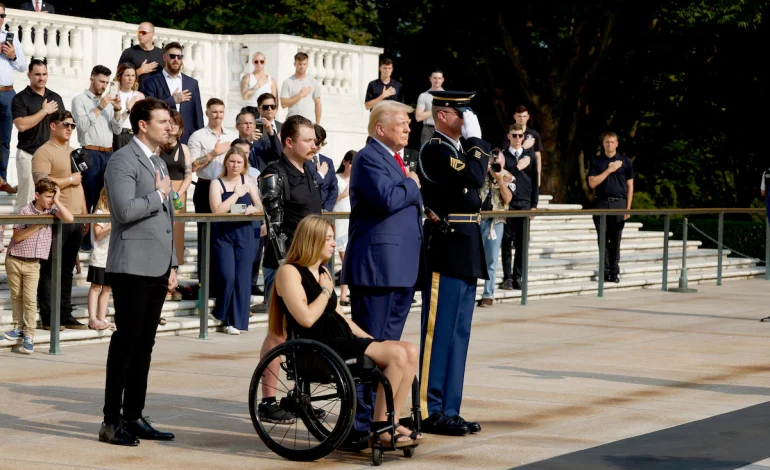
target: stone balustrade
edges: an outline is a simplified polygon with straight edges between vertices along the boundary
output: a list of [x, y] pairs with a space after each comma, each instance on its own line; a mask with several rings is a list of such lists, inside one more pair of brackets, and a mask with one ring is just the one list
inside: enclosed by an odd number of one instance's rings
[[[309, 55], [308, 73], [323, 85], [323, 107], [322, 124], [327, 130], [329, 143], [323, 152], [338, 162], [347, 150], [361, 148], [365, 141], [368, 113], [363, 106], [367, 83], [378, 77], [378, 58], [382, 48], [329, 42], [279, 34], [220, 35], [156, 28], [155, 45], [161, 47], [170, 42], [179, 42], [184, 48], [184, 73], [198, 80], [204, 105], [210, 97], [217, 97], [226, 102], [226, 127], [234, 128], [235, 116], [243, 104], [240, 94], [240, 80], [243, 75], [252, 71], [251, 57], [258, 51], [266, 55], [266, 71], [276, 80], [279, 94], [282, 82], [294, 73], [294, 56], [298, 51]], [[95, 65], [104, 65], [115, 71], [122, 50], [137, 42], [137, 25], [107, 20], [100, 20], [7, 9], [6, 28], [17, 35], [26, 58], [45, 58], [49, 65], [49, 88], [60, 94], [66, 104], [88, 87], [90, 71]], [[8, 177], [15, 181], [15, 128]], [[15, 84], [17, 91], [29, 84], [26, 74], [17, 73]], [[279, 109], [278, 120], [284, 119], [287, 110]], [[77, 145], [75, 135], [72, 144]]]

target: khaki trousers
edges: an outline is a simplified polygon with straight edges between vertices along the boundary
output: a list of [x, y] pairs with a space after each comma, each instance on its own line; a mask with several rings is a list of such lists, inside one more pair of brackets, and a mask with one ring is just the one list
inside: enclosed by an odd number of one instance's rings
[[40, 265], [38, 260], [23, 260], [7, 255], [5, 263], [7, 278], [11, 293], [13, 322], [15, 328], [21, 327], [25, 336], [34, 337], [35, 333], [37, 312], [37, 291], [40, 274]]
[[18, 184], [17, 191], [17, 210], [23, 207], [34, 200], [35, 186], [32, 175], [31, 166], [33, 155], [18, 148], [17, 152], [16, 163]]

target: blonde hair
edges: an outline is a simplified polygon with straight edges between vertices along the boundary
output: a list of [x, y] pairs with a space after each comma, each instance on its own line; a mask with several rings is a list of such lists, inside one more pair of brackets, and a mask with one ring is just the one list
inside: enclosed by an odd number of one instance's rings
[[[295, 232], [294, 238], [286, 256], [285, 264], [290, 264], [307, 267], [321, 259], [321, 265], [325, 265], [329, 261], [321, 256], [326, 243], [328, 228], [332, 228], [333, 234], [335, 226], [332, 221], [318, 215], [308, 215], [300, 221]], [[269, 314], [269, 330], [279, 337], [284, 336], [286, 328], [286, 320], [278, 305], [275, 281], [270, 291]]]
[[235, 147], [231, 147], [227, 152], [223, 160], [223, 167], [221, 172], [220, 177], [226, 177], [228, 172], [227, 165], [226, 165], [229, 158], [233, 155], [241, 157], [244, 161], [244, 165], [240, 175], [246, 175], [249, 167], [248, 158], [240, 150]]
[[409, 114], [414, 112], [414, 108], [405, 104], [396, 101], [388, 100], [383, 100], [372, 108], [370, 115], [368, 126], [368, 134], [372, 137], [376, 137], [376, 123], [385, 123], [391, 121], [397, 113], [402, 112]]
[[100, 193], [100, 195], [95, 207], [96, 210], [101, 210], [106, 213], [109, 213], [109, 207], [106, 192], [106, 187], [103, 187]]

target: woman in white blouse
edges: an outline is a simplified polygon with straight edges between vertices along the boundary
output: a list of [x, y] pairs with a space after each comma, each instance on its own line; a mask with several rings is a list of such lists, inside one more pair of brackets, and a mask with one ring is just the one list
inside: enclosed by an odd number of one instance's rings
[[265, 93], [271, 93], [275, 96], [278, 96], [277, 91], [277, 85], [274, 79], [265, 72], [265, 54], [258, 52], [253, 55], [252, 62], [255, 68], [251, 73], [244, 75], [241, 80], [241, 95], [244, 101], [244, 107], [250, 107], [257, 108], [258, 104], [257, 101], [260, 96]]
[[[356, 151], [350, 150], [345, 155], [336, 173], [338, 188], [338, 195], [336, 203], [332, 210], [335, 212], [350, 212], [351, 208], [349, 193], [349, 184], [352, 165], [352, 159], [356, 155]], [[348, 239], [349, 219], [335, 219], [336, 248], [339, 253], [340, 259], [344, 264], [344, 256]], [[348, 285], [341, 285], [340, 304], [344, 306], [351, 305], [347, 296]]]
[[137, 101], [145, 98], [144, 94], [138, 91], [138, 83], [136, 70], [133, 64], [129, 63], [123, 63], [118, 66], [114, 81], [117, 86], [117, 92], [120, 97], [122, 110], [119, 119], [122, 123], [122, 130], [120, 134], [113, 136], [113, 150], [116, 150], [127, 144], [133, 136], [129, 116], [130, 110]]

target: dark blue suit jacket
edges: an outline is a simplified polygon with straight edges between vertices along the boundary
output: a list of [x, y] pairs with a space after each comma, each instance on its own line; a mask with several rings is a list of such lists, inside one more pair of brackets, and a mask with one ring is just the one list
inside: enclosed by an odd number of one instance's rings
[[323, 155], [318, 155], [321, 163], [327, 162], [328, 168], [325, 176], [322, 178], [315, 167], [315, 178], [319, 186], [321, 193], [322, 209], [327, 212], [331, 212], [336, 203], [336, 200], [338, 196], [338, 187], [335, 170], [334, 163], [332, 159]]
[[[201, 102], [201, 97], [197, 80], [182, 73], [182, 84], [183, 90], [189, 90], [192, 97], [190, 101], [181, 103], [179, 111], [182, 117], [184, 125], [184, 133], [179, 141], [186, 144], [191, 134], [196, 131], [204, 127], [204, 117]], [[165, 101], [170, 107], [177, 108], [167, 84], [163, 73], [156, 73], [143, 81], [140, 91], [147, 97], [153, 97]]]
[[258, 170], [262, 174], [269, 164], [279, 159], [282, 153], [282, 145], [277, 134], [270, 136], [266, 133], [259, 139], [252, 142], [251, 149], [249, 156], [249, 165]]
[[406, 177], [395, 159], [374, 139], [353, 158], [350, 183], [351, 214], [349, 228], [349, 241], [345, 253], [341, 284], [387, 287], [413, 287], [417, 282], [421, 258], [422, 236], [422, 197], [416, 182]]

